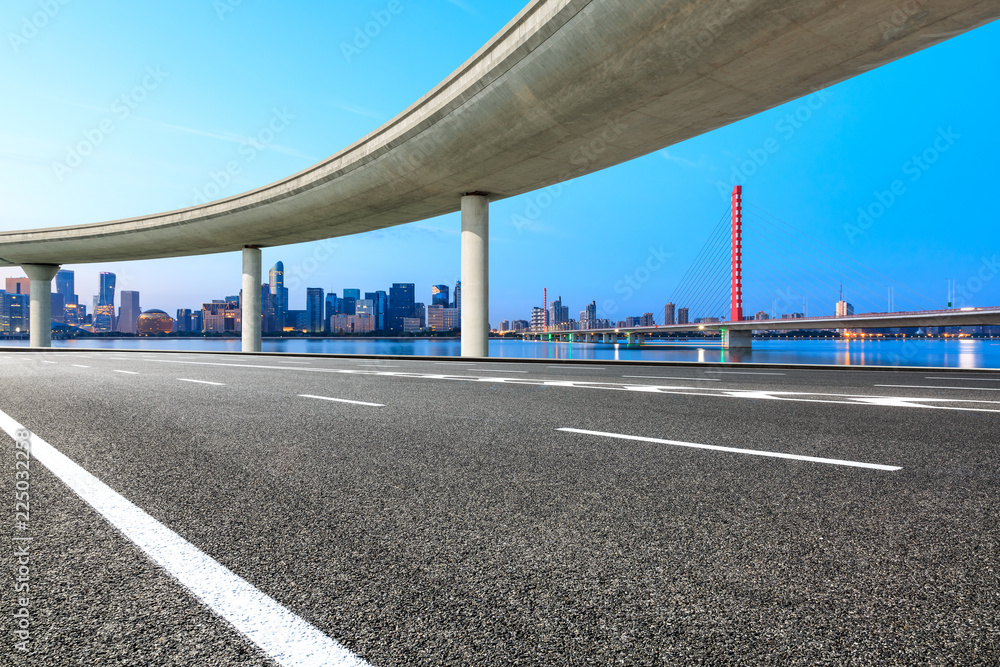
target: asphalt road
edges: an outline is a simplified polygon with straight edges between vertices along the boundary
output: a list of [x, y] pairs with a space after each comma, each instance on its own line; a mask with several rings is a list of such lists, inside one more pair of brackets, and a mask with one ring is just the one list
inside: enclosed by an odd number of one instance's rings
[[[876, 372], [682, 366], [559, 365], [122, 352], [0, 353], [0, 410], [192, 546], [213, 567], [224, 568], [370, 665], [996, 665], [1000, 660], [1000, 374], [966, 374], [956, 370]], [[7, 500], [0, 518], [3, 624], [0, 664], [19, 665], [280, 665], [278, 654], [228, 621], [170, 567], [160, 564], [38, 460], [30, 462], [30, 525], [15, 527], [16, 441], [0, 431], [0, 485]], [[30, 651], [16, 647], [18, 547], [30, 535]], [[766, 453], [835, 460], [827, 462], [770, 456]]]

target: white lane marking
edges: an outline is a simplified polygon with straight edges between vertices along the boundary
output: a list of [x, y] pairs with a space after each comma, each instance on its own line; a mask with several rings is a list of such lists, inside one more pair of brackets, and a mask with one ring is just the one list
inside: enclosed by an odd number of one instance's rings
[[[663, 394], [763, 399], [834, 404], [866, 405], [883, 401], [888, 397], [853, 394], [834, 394], [770, 390], [749, 390], [680, 386], [652, 385], [629, 385], [618, 382], [547, 380], [536, 378], [512, 378], [423, 373], [399, 371], [382, 371], [362, 369], [306, 368], [252, 364], [188, 361], [172, 359], [156, 359], [160, 363], [166, 363], [307, 372], [386, 376], [407, 378], [506, 383], [536, 386], [559, 386], [586, 389], [600, 389], [618, 391], [638, 391]], [[968, 399], [954, 399], [934, 397], [899, 397], [892, 407], [898, 407], [1000, 413], [1000, 402]], [[940, 403], [985, 404], [998, 408], [964, 407], [926, 404], [927, 402]], [[813, 396], [822, 398], [803, 398], [807, 396]]]
[[384, 407], [384, 404], [373, 403], [353, 400], [344, 399], [329, 397], [314, 395], [297, 395], [300, 397], [329, 401], [376, 407]]
[[463, 371], [474, 372], [485, 372], [508, 373], [527, 373], [527, 371], [519, 370], [512, 370], [490, 369], [468, 368], [467, 369], [463, 369]]
[[705, 373], [722, 374], [754, 375], [773, 375], [784, 376], [786, 373], [774, 372], [756, 372], [734, 371], [724, 371], [706, 370]]
[[374, 364], [357, 364], [358, 366], [365, 367], [393, 368], [398, 368], [401, 366], [396, 365], [380, 364], [376, 363]]
[[77, 364], [72, 364], [72, 366], [82, 368], [90, 368], [90, 366]]
[[940, 386], [918, 385], [905, 385], [883, 384], [876, 384], [876, 387], [912, 388], [931, 389], [959, 390], [974, 391], [1000, 391], [1000, 388], [970, 387], [956, 387]]
[[125, 374], [139, 374], [138, 372], [123, 370], [116, 370], [112, 371], [115, 372]]
[[621, 439], [648, 442], [700, 449], [778, 458], [854, 467], [866, 468], [887, 471], [897, 471], [902, 467], [843, 460], [799, 455], [776, 452], [727, 447], [630, 435], [569, 428], [558, 428], [559, 431]]
[[[325, 665], [368, 667], [367, 663], [340, 644], [219, 563], [122, 496], [32, 432], [30, 436], [30, 455], [40, 462], [106, 520], [217, 615], [222, 617], [278, 664], [290, 667], [319, 667]], [[0, 428], [14, 439], [25, 428], [0, 409]]]
[[224, 383], [215, 382], [199, 380], [194, 379], [178, 378], [179, 381], [183, 381], [187, 382], [204, 384], [211, 385], [220, 386], [224, 386]]
[[986, 378], [978, 377], [966, 377], [944, 376], [925, 376], [925, 379], [931, 379], [959, 381], [975, 381], [996, 382], [1000, 382], [1000, 377], [990, 377]]
[[41, 363], [52, 364], [56, 364], [57, 362], [45, 360], [41, 360], [40, 359]]
[[607, 369], [604, 367], [584, 366], [568, 365], [560, 365], [556, 366], [546, 366], [546, 368], [553, 369], [561, 369], [584, 370], [605, 370]]
[[661, 376], [650, 376], [628, 375], [623, 375], [622, 378], [634, 378], [657, 379], [689, 380], [692, 381], [721, 381], [720, 379], [714, 378], [701, 378], [683, 377]]

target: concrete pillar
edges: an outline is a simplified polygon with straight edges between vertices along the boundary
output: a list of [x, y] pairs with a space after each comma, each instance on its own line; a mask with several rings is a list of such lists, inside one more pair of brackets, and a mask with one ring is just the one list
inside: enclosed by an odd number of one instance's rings
[[261, 249], [251, 246], [246, 246], [243, 250], [242, 301], [242, 352], [260, 352], [262, 348], [261, 341], [262, 311], [261, 295], [262, 285], [262, 270]]
[[30, 292], [29, 301], [30, 305], [29, 336], [30, 348], [51, 347], [51, 282], [60, 268], [60, 265], [42, 264], [26, 264], [21, 267], [30, 281]]
[[722, 333], [722, 347], [726, 349], [751, 349], [752, 345], [752, 331], [748, 330], [735, 330], [725, 329]]
[[643, 345], [645, 341], [646, 335], [641, 333], [636, 335], [636, 344], [639, 345]]
[[461, 270], [462, 292], [461, 333], [461, 357], [487, 357], [489, 337], [488, 319], [489, 299], [489, 269], [488, 265], [489, 229], [489, 199], [484, 193], [475, 192], [464, 195], [461, 199]]

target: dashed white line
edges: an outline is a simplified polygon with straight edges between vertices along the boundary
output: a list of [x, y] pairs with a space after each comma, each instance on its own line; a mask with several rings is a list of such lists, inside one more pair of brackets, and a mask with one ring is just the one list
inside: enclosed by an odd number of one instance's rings
[[769, 457], [845, 466], [856, 467], [888, 471], [897, 471], [902, 467], [843, 460], [799, 455], [775, 452], [719, 446], [623, 434], [619, 434], [571, 428], [558, 428], [559, 431], [612, 438], [663, 444], [692, 448]]
[[519, 370], [511, 370], [490, 369], [468, 368], [462, 371], [479, 372], [509, 373], [527, 373], [527, 371]]
[[956, 387], [940, 386], [918, 385], [906, 385], [884, 384], [877, 384], [873, 386], [880, 387], [909, 388], [932, 389], [957, 390], [976, 391], [1000, 391], [1000, 388], [970, 387]]
[[134, 371], [120, 370], [114, 370], [113, 372], [125, 374], [133, 374], [138, 375], [139, 373]]
[[750, 375], [771, 375], [784, 376], [786, 373], [772, 372], [757, 372], [735, 371], [724, 371], [706, 370], [705, 373], [720, 374], [727, 374]]
[[224, 383], [192, 379], [178, 378], [179, 381], [211, 385], [220, 386], [225, 386]]
[[368, 406], [377, 407], [384, 407], [384, 404], [382, 404], [345, 399], [313, 395], [297, 395], [300, 397], [336, 402]]
[[41, 363], [50, 364], [56, 364], [57, 362], [45, 360], [40, 360]]
[[[344, 667], [370, 667], [365, 661], [300, 617], [204, 553], [108, 486], [35, 434], [30, 434], [30, 455], [46, 467], [106, 520], [217, 615], [228, 622], [278, 664], [289, 667], [319, 667], [323, 665], [336, 665]], [[0, 428], [16, 439], [19, 432], [24, 435], [25, 427], [0, 410]]]
[[358, 366], [367, 367], [390, 368], [398, 368], [401, 367], [397, 365], [375, 364], [357, 364]]
[[90, 368], [90, 366], [77, 364], [72, 364], [72, 366], [80, 368]]
[[939, 380], [941, 379], [955, 381], [1000, 382], [1000, 377], [991, 377], [987, 378], [977, 377], [965, 377], [943, 376], [925, 376], [925, 379], [935, 379]]
[[661, 376], [651, 376], [629, 375], [623, 375], [622, 378], [633, 378], [656, 379], [688, 380], [695, 381], [721, 381], [720, 379], [714, 378], [701, 378], [683, 377]]
[[568, 364], [566, 365], [546, 366], [546, 368], [553, 369], [585, 370], [606, 370], [606, 367], [582, 366], [577, 366]]

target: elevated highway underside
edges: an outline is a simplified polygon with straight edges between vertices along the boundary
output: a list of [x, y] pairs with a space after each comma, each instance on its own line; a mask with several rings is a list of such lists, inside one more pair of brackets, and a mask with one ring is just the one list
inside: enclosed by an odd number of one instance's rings
[[384, 126], [324, 161], [286, 179], [234, 197], [171, 212], [79, 226], [0, 233], [0, 265], [93, 263], [236, 251], [246, 246], [273, 246], [365, 232], [458, 211], [461, 194], [482, 191], [495, 201], [609, 167], [701, 134], [813, 92], [975, 28], [1000, 16], [1000, 1], [939, 0], [935, 1], [860, 0], [787, 3], [777, 0], [635, 2], [631, 0], [545, 0], [533, 2], [451, 76]]

